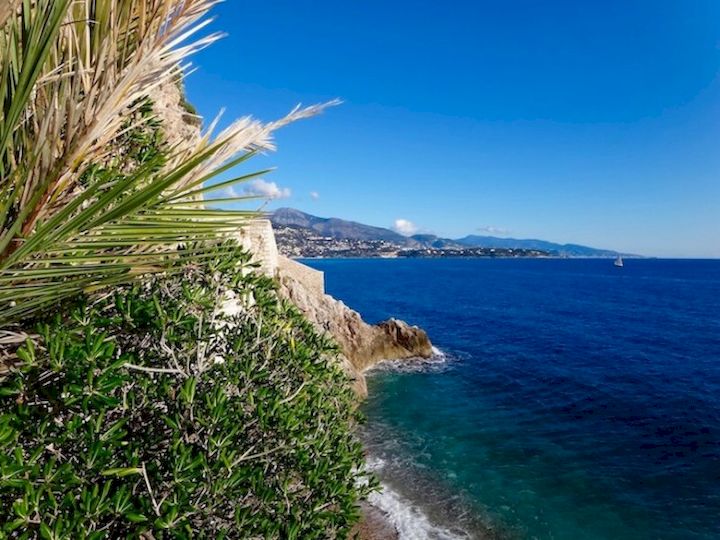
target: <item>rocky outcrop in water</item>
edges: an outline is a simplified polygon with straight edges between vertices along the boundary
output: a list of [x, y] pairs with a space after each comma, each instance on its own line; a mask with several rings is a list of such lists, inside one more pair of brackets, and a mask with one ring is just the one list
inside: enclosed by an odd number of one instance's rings
[[393, 318], [374, 326], [364, 322], [359, 314], [331, 296], [305, 285], [303, 281], [295, 276], [292, 268], [284, 267], [279, 276], [282, 294], [295, 304], [318, 329], [331, 335], [338, 344], [343, 352], [341, 359], [344, 368], [355, 380], [354, 388], [360, 396], [367, 396], [367, 390], [364, 373], [368, 369], [382, 360], [396, 360], [416, 358], [428, 358], [433, 354], [431, 342], [424, 330]]

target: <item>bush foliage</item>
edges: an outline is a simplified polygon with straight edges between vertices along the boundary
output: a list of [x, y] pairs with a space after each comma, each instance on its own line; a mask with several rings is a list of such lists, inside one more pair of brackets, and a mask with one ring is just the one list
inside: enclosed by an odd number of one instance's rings
[[186, 266], [180, 275], [151, 278], [143, 284], [128, 285], [98, 299], [86, 299], [38, 322], [36, 343], [28, 341], [17, 352], [19, 358], [0, 387], [0, 538], [44, 538], [332, 538], [345, 536], [357, 516], [357, 503], [368, 488], [358, 483], [363, 453], [351, 430], [356, 420], [347, 378], [329, 358], [336, 352], [333, 344], [314, 330], [295, 308], [278, 298], [272, 281], [249, 271], [247, 256], [236, 249], [205, 263]]

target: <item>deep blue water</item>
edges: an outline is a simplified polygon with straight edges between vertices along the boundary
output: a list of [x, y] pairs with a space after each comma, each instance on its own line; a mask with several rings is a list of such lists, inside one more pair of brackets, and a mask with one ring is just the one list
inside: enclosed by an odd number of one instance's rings
[[369, 420], [364, 434], [372, 458], [386, 464], [377, 470], [381, 479], [439, 523], [462, 528], [475, 537], [566, 539], [720, 539], [720, 261], [627, 260], [624, 269], [615, 269], [608, 260], [544, 260], [490, 259], [440, 260], [374, 260], [314, 260], [305, 262], [326, 272], [327, 291], [357, 310], [371, 323], [394, 316], [426, 328], [434, 344], [447, 354], [447, 362], [412, 370], [382, 369], [369, 376], [370, 397], [364, 408]]

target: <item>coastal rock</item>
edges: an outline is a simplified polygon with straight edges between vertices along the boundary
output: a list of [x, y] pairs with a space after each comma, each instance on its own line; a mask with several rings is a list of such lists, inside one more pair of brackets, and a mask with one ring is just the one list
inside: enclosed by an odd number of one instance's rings
[[425, 331], [415, 326], [410, 326], [405, 322], [394, 318], [376, 325], [382, 332], [374, 344], [371, 356], [373, 363], [378, 359], [403, 359], [409, 356], [414, 357], [430, 358], [433, 353], [432, 345]]
[[399, 539], [399, 534], [397, 530], [382, 511], [368, 503], [365, 502], [360, 505], [362, 518], [353, 528], [349, 537], [358, 540], [395, 540]]
[[[367, 396], [367, 390], [364, 373], [368, 369], [382, 360], [398, 360], [416, 358], [428, 358], [433, 354], [431, 343], [426, 333], [418, 327], [393, 319], [374, 325], [364, 322], [359, 314], [331, 296], [306, 285], [295, 265], [282, 265], [278, 276], [281, 284], [281, 293], [297, 306], [318, 329], [331, 335], [342, 349], [341, 361], [344, 369], [353, 377], [355, 390], [361, 396]], [[297, 267], [308, 268], [296, 263]]]

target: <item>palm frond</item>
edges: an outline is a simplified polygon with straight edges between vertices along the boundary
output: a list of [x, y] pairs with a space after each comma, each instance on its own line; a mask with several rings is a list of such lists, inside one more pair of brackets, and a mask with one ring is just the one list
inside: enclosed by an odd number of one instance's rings
[[152, 118], [140, 113], [149, 94], [161, 84], [174, 84], [188, 56], [219, 38], [218, 34], [195, 38], [208, 22], [206, 14], [217, 0], [33, 0], [0, 11], [0, 261], [0, 324], [11, 322], [82, 291], [94, 290], [131, 280], [149, 272], [173, 272], [181, 261], [214, 256], [226, 237], [235, 233], [253, 212], [238, 210], [204, 208], [203, 195], [265, 173], [251, 173], [210, 185], [216, 177], [261, 151], [273, 149], [272, 132], [288, 123], [320, 113], [329, 104], [294, 110], [277, 122], [263, 123], [248, 117], [236, 121], [214, 138], [209, 129], [194, 146], [176, 147], [127, 167], [121, 158], [123, 136], [146, 127]]

